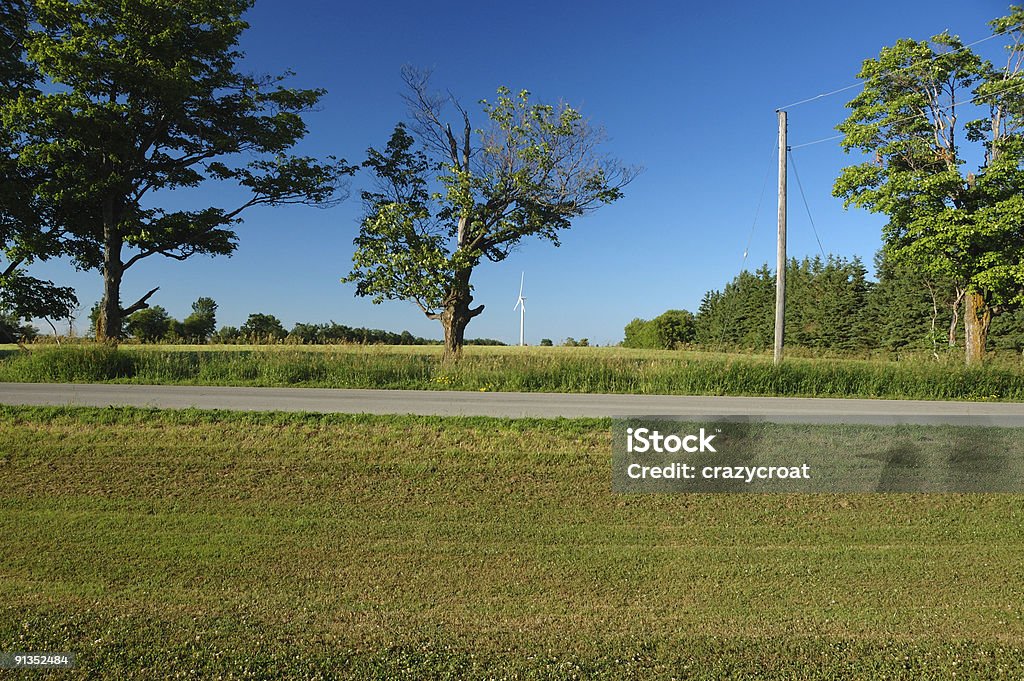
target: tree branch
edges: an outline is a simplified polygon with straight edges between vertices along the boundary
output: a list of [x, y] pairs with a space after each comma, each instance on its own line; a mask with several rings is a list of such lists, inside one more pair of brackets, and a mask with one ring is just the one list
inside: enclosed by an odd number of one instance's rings
[[24, 262], [25, 258], [15, 258], [4, 271], [0, 273], [0, 277], [6, 277], [12, 275], [23, 262]]
[[414, 298], [413, 301], [421, 310], [427, 318], [434, 320], [440, 320], [440, 314], [432, 311], [427, 307], [423, 303], [419, 298]]
[[132, 305], [127, 308], [122, 308], [121, 313], [123, 317], [125, 317], [139, 310], [144, 309], [149, 307], [148, 300], [151, 297], [160, 289], [157, 287], [148, 292]]
[[145, 258], [157, 253], [157, 251], [150, 249], [148, 250], [144, 250], [135, 255], [125, 262], [122, 267], [122, 270], [126, 270], [138, 261]]

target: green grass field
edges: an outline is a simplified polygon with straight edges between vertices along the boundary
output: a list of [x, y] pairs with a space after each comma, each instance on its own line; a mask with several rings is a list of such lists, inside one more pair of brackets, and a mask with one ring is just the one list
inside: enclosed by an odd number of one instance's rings
[[69, 678], [667, 678], [1020, 678], [1024, 665], [1024, 507], [1015, 495], [617, 495], [610, 492], [610, 422], [218, 413], [214, 412], [0, 407], [0, 596], [0, 650], [52, 650], [77, 652], [80, 666]]
[[45, 382], [121, 382], [167, 384], [459, 390], [718, 395], [746, 395], [1024, 401], [1024, 365], [1018, 356], [1002, 356], [980, 368], [967, 368], [950, 358], [937, 361], [918, 357], [904, 360], [792, 357], [774, 368], [770, 356], [698, 352], [634, 350], [619, 348], [557, 348], [467, 347], [464, 358], [456, 364], [444, 364], [438, 347], [396, 346], [122, 346], [118, 350], [89, 344], [63, 347], [36, 346], [27, 351], [14, 349], [0, 352], [0, 381]]

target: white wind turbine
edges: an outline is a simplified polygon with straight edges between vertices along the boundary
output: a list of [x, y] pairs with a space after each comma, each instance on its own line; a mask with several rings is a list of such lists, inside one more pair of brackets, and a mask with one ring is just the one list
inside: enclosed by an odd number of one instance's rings
[[513, 310], [518, 308], [520, 311], [520, 333], [519, 346], [525, 346], [525, 299], [523, 296], [523, 288], [525, 276], [525, 272], [523, 272], [521, 278], [521, 283], [520, 290], [516, 305], [514, 306]]

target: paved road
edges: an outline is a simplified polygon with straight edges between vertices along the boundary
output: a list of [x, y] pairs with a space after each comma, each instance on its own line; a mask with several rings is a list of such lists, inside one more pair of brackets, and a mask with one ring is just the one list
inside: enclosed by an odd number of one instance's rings
[[901, 423], [949, 423], [1024, 427], [1024, 404], [883, 400], [576, 394], [527, 393], [492, 393], [449, 391], [410, 391], [286, 388], [212, 387], [91, 384], [42, 384], [0, 383], [0, 403], [34, 405], [135, 406], [142, 407], [224, 409], [250, 411], [295, 411], [329, 413], [351, 413], [494, 416], [507, 417], [597, 417], [631, 415], [746, 416], [779, 422], [892, 424]]

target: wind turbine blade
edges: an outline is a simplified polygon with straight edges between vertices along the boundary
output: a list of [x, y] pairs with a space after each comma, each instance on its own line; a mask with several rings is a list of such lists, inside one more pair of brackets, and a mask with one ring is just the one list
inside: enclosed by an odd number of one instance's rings
[[521, 285], [519, 295], [520, 298], [522, 298], [523, 288], [524, 286], [525, 272], [522, 272], [521, 277]]

